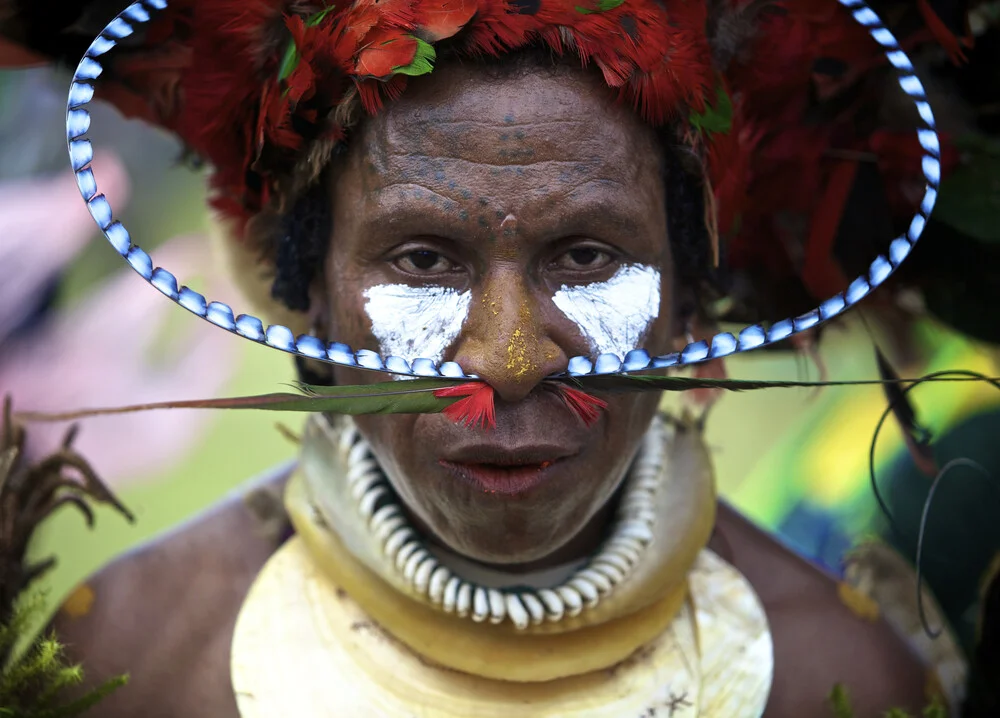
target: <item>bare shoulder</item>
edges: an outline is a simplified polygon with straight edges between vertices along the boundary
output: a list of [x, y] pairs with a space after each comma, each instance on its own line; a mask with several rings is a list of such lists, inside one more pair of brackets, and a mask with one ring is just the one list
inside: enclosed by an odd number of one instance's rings
[[857, 718], [881, 717], [888, 708], [901, 707], [918, 716], [925, 703], [930, 672], [899, 635], [881, 618], [865, 617], [848, 607], [839, 596], [837, 579], [798, 556], [725, 505], [721, 505], [716, 532], [711, 547], [736, 566], [751, 582], [761, 599], [770, 623], [774, 645], [775, 667], [774, 685], [765, 716], [769, 718], [798, 718], [802, 716], [833, 716], [825, 701], [835, 683], [844, 684], [851, 696]]
[[164, 536], [115, 560], [77, 589], [77, 600], [83, 593], [86, 601], [69, 601], [57, 612], [53, 625], [73, 661], [83, 663], [88, 685], [95, 685], [113, 676], [129, 673], [129, 684], [99, 705], [100, 716], [111, 718], [142, 715], [151, 718], [178, 716], [228, 718], [238, 716], [229, 681], [229, 646], [238, 610], [257, 573], [279, 544], [286, 524], [280, 501], [282, 486], [294, 467], [288, 464], [242, 487], [211, 509]]

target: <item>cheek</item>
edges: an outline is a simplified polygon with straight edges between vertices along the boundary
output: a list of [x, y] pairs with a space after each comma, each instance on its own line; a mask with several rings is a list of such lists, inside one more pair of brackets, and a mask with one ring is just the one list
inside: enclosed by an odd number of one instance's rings
[[583, 286], [563, 286], [553, 297], [553, 302], [567, 318], [574, 322], [586, 338], [593, 354], [613, 353], [621, 358], [631, 350], [639, 347], [662, 312], [661, 289], [661, 276], [658, 269], [643, 265], [629, 265], [620, 268], [610, 280]]
[[399, 356], [411, 361], [416, 358], [429, 358], [438, 363], [458, 336], [468, 315], [472, 292], [459, 292], [452, 288], [435, 286], [416, 287], [400, 284], [374, 286], [364, 291], [364, 311], [370, 323], [371, 330], [384, 356]]

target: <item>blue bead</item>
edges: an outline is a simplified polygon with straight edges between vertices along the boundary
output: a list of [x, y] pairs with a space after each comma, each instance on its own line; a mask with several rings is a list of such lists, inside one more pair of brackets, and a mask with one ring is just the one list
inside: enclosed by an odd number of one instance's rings
[[820, 319], [819, 310], [813, 310], [797, 317], [793, 319], [793, 324], [795, 332], [803, 331], [812, 327], [819, 323]]
[[251, 340], [260, 342], [264, 340], [266, 336], [263, 325], [260, 319], [254, 316], [246, 314], [242, 314], [235, 318], [236, 331], [242, 336]]
[[133, 29], [131, 25], [121, 17], [117, 17], [108, 24], [102, 33], [116, 39], [122, 39], [128, 37], [133, 33]]
[[316, 337], [309, 335], [300, 335], [296, 341], [296, 349], [301, 354], [312, 358], [321, 359], [326, 359], [326, 348], [325, 343]]
[[164, 10], [167, 6], [167, 0], [145, 0], [145, 3], [149, 6], [157, 10]]
[[922, 170], [929, 184], [936, 187], [940, 182], [940, 163], [936, 158], [925, 156], [922, 160]]
[[650, 362], [650, 356], [647, 351], [640, 349], [633, 349], [625, 355], [622, 365], [622, 369], [629, 372], [642, 370], [648, 367]]
[[898, 43], [890, 31], [884, 28], [879, 28], [870, 33], [872, 38], [877, 42], [884, 47], [894, 49], [898, 48]]
[[620, 371], [622, 367], [622, 360], [616, 354], [610, 353], [603, 353], [598, 356], [595, 361], [594, 370], [595, 374], [603, 374], [614, 373]]
[[265, 342], [269, 345], [284, 351], [290, 352], [294, 351], [295, 345], [294, 335], [289, 328], [282, 325], [273, 324], [268, 327], [265, 333]]
[[353, 352], [349, 346], [342, 343], [336, 342], [330, 344], [327, 351], [327, 356], [331, 361], [339, 364], [353, 366], [357, 363]]
[[785, 319], [774, 323], [768, 328], [767, 337], [769, 342], [776, 342], [784, 339], [791, 335], [794, 331], [794, 325], [791, 319]]
[[69, 152], [72, 166], [75, 172], [82, 169], [92, 161], [93, 157], [93, 148], [90, 140], [74, 140], [69, 143]]
[[914, 70], [912, 63], [904, 52], [900, 50], [897, 50], [886, 53], [886, 56], [894, 67], [902, 71], [913, 72]]
[[94, 86], [84, 83], [74, 82], [71, 86], [68, 98], [68, 107], [72, 108], [87, 104], [94, 98]]
[[67, 116], [67, 140], [73, 140], [85, 134], [90, 129], [91, 123], [91, 117], [89, 112], [84, 109], [73, 109], [68, 111]]
[[702, 361], [708, 357], [710, 350], [707, 341], [699, 341], [688, 344], [680, 353], [680, 363], [685, 364], [694, 363]]
[[914, 103], [920, 116], [929, 127], [933, 128], [935, 125], [934, 117], [932, 109], [929, 103], [925, 101], [921, 101]]
[[736, 351], [737, 345], [737, 339], [730, 333], [721, 333], [714, 336], [711, 343], [710, 356], [714, 358], [728, 355]]
[[925, 95], [925, 91], [919, 79], [914, 75], [910, 75], [899, 78], [898, 83], [906, 93], [912, 97], [922, 97]]
[[386, 369], [397, 374], [410, 374], [411, 370], [408, 362], [404, 358], [396, 356], [390, 356], [386, 358], [385, 363]]
[[830, 318], [841, 312], [845, 308], [846, 304], [845, 300], [842, 295], [838, 294], [825, 301], [820, 305], [819, 310], [821, 318], [825, 320]]
[[133, 269], [147, 280], [151, 280], [152, 270], [152, 261], [148, 254], [138, 246], [133, 246], [129, 251], [126, 259]]
[[412, 363], [412, 370], [413, 374], [421, 376], [438, 376], [439, 374], [434, 361], [428, 358], [415, 358]]
[[871, 291], [871, 287], [865, 277], [859, 277], [851, 283], [845, 293], [845, 298], [848, 306], [852, 306], [865, 297]]
[[677, 352], [654, 357], [651, 361], [651, 368], [658, 369], [672, 367], [678, 365], [681, 359], [681, 355]]
[[439, 370], [442, 376], [453, 378], [463, 378], [466, 376], [463, 369], [458, 363], [451, 361], [447, 362], [444, 362], [440, 365]]
[[921, 129], [917, 132], [921, 146], [930, 153], [936, 156], [940, 154], [939, 136], [933, 130]]
[[377, 353], [370, 350], [363, 349], [356, 351], [356, 356], [358, 365], [364, 368], [382, 370], [384, 366], [381, 358]]
[[759, 325], [751, 325], [746, 327], [739, 333], [738, 344], [739, 351], [747, 351], [759, 347], [766, 343], [767, 339], [764, 329]]
[[889, 253], [889, 259], [894, 266], [898, 266], [909, 254], [912, 248], [911, 242], [904, 238], [897, 238], [890, 244]]
[[96, 194], [97, 188], [96, 180], [91, 169], [87, 168], [76, 173], [76, 177], [78, 188], [83, 198], [88, 201]]
[[116, 221], [114, 222], [103, 231], [105, 235], [116, 251], [123, 256], [127, 254], [131, 246], [131, 239], [129, 233], [121, 223]]
[[662, 354], [657, 357], [653, 357], [653, 360], [649, 363], [650, 369], [665, 369], [668, 367], [677, 366], [681, 361], [681, 356], [679, 352], [672, 352], [669, 354]]
[[590, 359], [585, 356], [576, 356], [569, 359], [567, 371], [572, 375], [583, 375], [590, 374], [593, 370], [593, 365]]
[[150, 282], [165, 295], [173, 299], [177, 299], [178, 293], [178, 287], [176, 279], [170, 272], [162, 268], [156, 268], [153, 272]]
[[881, 255], [874, 259], [869, 270], [869, 274], [868, 278], [870, 283], [873, 288], [878, 286], [884, 282], [892, 272], [892, 265]]
[[877, 26], [881, 25], [881, 21], [875, 13], [869, 7], [864, 7], [854, 12], [854, 19], [861, 24], [867, 26]]
[[94, 196], [87, 204], [88, 209], [93, 218], [100, 228], [104, 231], [110, 225], [113, 219], [112, 210], [104, 194]]
[[74, 76], [74, 80], [95, 80], [102, 74], [103, 68], [99, 62], [90, 57], [84, 57], [79, 64], [76, 72]]
[[221, 302], [212, 301], [208, 304], [206, 310], [206, 319], [216, 325], [231, 331], [235, 330], [235, 320], [232, 309], [227, 305]]
[[[86, 52], [87, 58], [96, 58], [106, 53], [115, 47], [117, 43], [112, 39], [99, 35], [93, 41]], [[100, 73], [100, 67], [98, 64], [98, 76]]]
[[147, 10], [139, 2], [135, 2], [123, 11], [122, 15], [127, 17], [134, 22], [139, 23], [144, 23], [150, 21], [150, 16]]
[[177, 303], [199, 316], [204, 316], [207, 309], [206, 301], [204, 296], [185, 286], [179, 290]]
[[926, 191], [920, 207], [921, 212], [925, 215], [929, 215], [933, 210], [937, 199], [938, 193], [937, 189], [929, 186]]

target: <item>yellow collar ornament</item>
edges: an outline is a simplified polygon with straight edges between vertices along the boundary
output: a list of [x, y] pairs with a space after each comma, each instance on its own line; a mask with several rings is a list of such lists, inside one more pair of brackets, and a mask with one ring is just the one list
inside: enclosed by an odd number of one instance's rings
[[736, 569], [705, 548], [714, 520], [715, 497], [709, 461], [696, 430], [655, 421], [624, 484], [621, 506], [602, 548], [587, 563], [573, 568], [551, 587], [497, 587], [460, 579], [445, 555], [422, 543], [408, 524], [364, 442], [348, 419], [312, 418], [306, 428], [301, 466], [287, 488], [285, 502], [297, 533], [266, 564], [249, 593], [237, 621], [232, 650], [232, 683], [242, 718], [296, 717], [445, 718], [535, 717], [760, 718], [773, 680], [772, 644], [763, 607], [748, 582]]

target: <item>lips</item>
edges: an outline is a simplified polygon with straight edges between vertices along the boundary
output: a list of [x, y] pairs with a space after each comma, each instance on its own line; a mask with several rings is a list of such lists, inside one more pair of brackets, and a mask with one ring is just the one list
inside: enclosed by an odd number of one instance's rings
[[538, 445], [513, 448], [482, 444], [464, 447], [447, 453], [447, 457], [439, 459], [439, 464], [457, 478], [488, 494], [514, 496], [528, 493], [551, 477], [559, 463], [578, 452], [568, 447], [553, 445]]
[[533, 489], [546, 481], [552, 473], [558, 460], [524, 464], [488, 464], [458, 463], [441, 460], [440, 465], [449, 471], [459, 479], [471, 485], [484, 493], [512, 497], [529, 493]]

